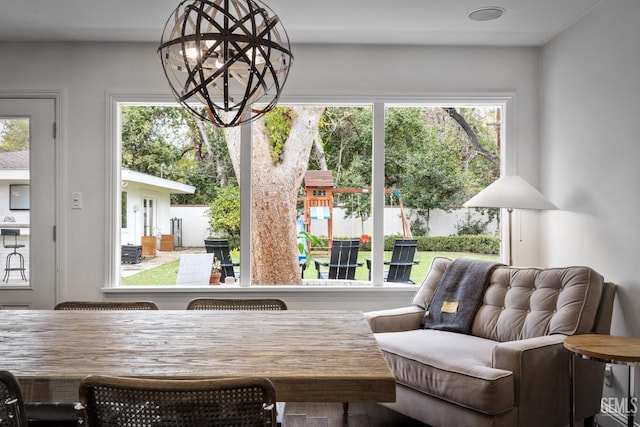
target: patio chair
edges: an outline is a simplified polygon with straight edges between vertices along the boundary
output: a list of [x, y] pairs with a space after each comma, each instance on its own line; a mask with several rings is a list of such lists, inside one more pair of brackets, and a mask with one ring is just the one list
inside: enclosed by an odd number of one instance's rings
[[21, 389], [18, 381], [14, 375], [8, 371], [0, 371], [0, 427], [27, 427], [27, 422]]
[[220, 426], [275, 427], [275, 390], [273, 384], [266, 378], [252, 377], [225, 379], [187, 380], [170, 380], [100, 376], [89, 376], [81, 381], [79, 391], [80, 402], [77, 406], [78, 424], [91, 427], [145, 426], [150, 425], [182, 427]]
[[279, 299], [226, 299], [204, 298], [197, 298], [189, 302], [187, 306], [187, 310], [287, 310], [287, 306], [285, 302]]
[[222, 273], [220, 279], [223, 284], [227, 276], [237, 279], [234, 267], [240, 265], [239, 263], [235, 263], [231, 260], [229, 244], [228, 240], [212, 240], [204, 239], [205, 247], [207, 253], [213, 253], [215, 258], [219, 259], [221, 262]]
[[[318, 273], [318, 279], [341, 279], [354, 280], [355, 276], [356, 268], [363, 265], [362, 263], [357, 261], [359, 249], [360, 240], [334, 240], [331, 249], [330, 258], [329, 262], [318, 260], [314, 260], [316, 269]], [[322, 271], [320, 266], [328, 267], [328, 270]]]
[[[418, 264], [414, 259], [417, 247], [417, 240], [413, 239], [395, 239], [390, 262], [386, 260], [384, 264], [389, 266], [389, 269], [384, 271], [384, 280], [388, 282], [415, 284], [410, 278], [412, 267]], [[367, 258], [366, 262], [369, 273], [369, 280], [371, 280], [371, 260]]]
[[158, 310], [157, 304], [149, 301], [107, 301], [109, 302], [101, 301], [65, 301], [57, 304], [54, 308], [54, 310], [88, 310], [97, 311], [120, 310]]

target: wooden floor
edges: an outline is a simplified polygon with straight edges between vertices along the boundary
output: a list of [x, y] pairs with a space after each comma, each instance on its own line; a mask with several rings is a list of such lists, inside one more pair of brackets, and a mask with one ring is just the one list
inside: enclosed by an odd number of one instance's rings
[[342, 403], [289, 403], [285, 405], [282, 427], [429, 427], [424, 424], [402, 415], [375, 403], [349, 403], [349, 413], [344, 415]]
[[[286, 403], [284, 413], [282, 427], [429, 427], [424, 424], [406, 417], [375, 403], [349, 403], [349, 414], [344, 414], [342, 403]], [[77, 423], [73, 421], [42, 421], [38, 422], [29, 422], [29, 427], [76, 427]]]

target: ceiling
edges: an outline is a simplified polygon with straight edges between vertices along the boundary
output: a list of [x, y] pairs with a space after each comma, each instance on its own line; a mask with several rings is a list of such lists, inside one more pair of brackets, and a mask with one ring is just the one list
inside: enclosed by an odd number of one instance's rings
[[[605, 0], [492, 0], [488, 3], [476, 0], [330, 0], [317, 1], [296, 0], [265, 0], [266, 4], [280, 17], [288, 33], [291, 43], [336, 43], [464, 45], [533, 46], [543, 45]], [[0, 11], [0, 41], [135, 41], [158, 42], [167, 19], [178, 4], [178, 0], [2, 0]], [[507, 12], [496, 21], [477, 22], [466, 18], [469, 11], [487, 5], [503, 7]]]

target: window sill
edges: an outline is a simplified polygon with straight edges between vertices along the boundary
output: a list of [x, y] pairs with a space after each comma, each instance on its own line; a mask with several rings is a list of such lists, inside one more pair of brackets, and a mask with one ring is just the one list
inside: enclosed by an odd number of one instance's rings
[[328, 281], [310, 281], [310, 284], [300, 285], [257, 285], [251, 286], [229, 285], [174, 286], [133, 286], [103, 287], [102, 292], [106, 294], [131, 293], [200, 293], [204, 292], [211, 293], [303, 293], [360, 292], [369, 293], [406, 292], [415, 293], [420, 286], [414, 285], [385, 283], [384, 285], [373, 285], [369, 282], [347, 281], [337, 281], [334, 283], [328, 283]]

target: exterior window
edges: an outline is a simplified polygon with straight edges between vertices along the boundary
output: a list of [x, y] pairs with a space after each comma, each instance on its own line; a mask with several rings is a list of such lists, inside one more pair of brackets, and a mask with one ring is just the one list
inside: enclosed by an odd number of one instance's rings
[[[157, 238], [160, 252], [182, 246], [195, 254], [208, 252], [207, 240], [227, 240], [233, 268], [228, 275], [239, 276], [241, 217], [248, 214], [252, 245], [250, 255], [252, 277], [242, 279], [252, 284], [295, 284], [302, 280], [314, 284], [324, 273], [321, 263], [328, 262], [334, 240], [358, 240], [359, 252], [354, 282], [381, 284], [389, 280], [389, 265], [396, 240], [417, 240], [413, 269], [401, 281], [406, 284], [421, 283], [434, 256], [499, 258], [499, 224], [496, 210], [469, 211], [461, 205], [500, 175], [502, 120], [504, 104], [468, 106], [377, 104], [383, 106], [384, 132], [374, 131], [374, 104], [348, 105], [282, 104], [252, 126], [251, 199], [241, 205], [240, 177], [241, 135], [238, 128], [220, 129], [195, 121], [177, 105], [120, 104], [121, 196], [121, 244], [138, 245], [144, 236]], [[118, 281], [121, 285], [175, 285], [180, 263], [176, 259], [162, 278], [129, 272], [125, 263]], [[370, 267], [371, 260], [383, 254], [385, 268], [374, 272]], [[373, 156], [376, 146], [383, 146], [384, 160], [377, 163]], [[474, 235], [488, 236], [478, 253]], [[372, 205], [375, 190], [382, 194], [385, 203]], [[173, 226], [177, 220], [182, 225], [178, 234]]]

